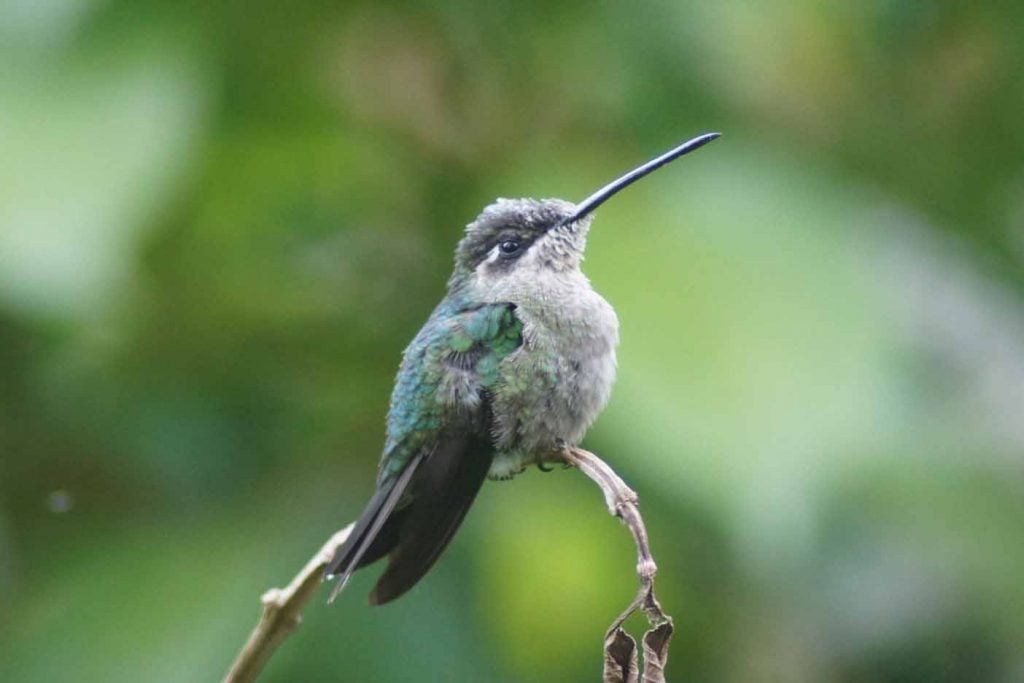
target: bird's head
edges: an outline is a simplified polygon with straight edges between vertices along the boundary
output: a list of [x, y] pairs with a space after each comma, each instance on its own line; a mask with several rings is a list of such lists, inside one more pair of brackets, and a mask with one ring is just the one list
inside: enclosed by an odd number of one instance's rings
[[576, 204], [560, 199], [509, 199], [501, 198], [485, 208], [475, 220], [469, 224], [456, 250], [456, 261], [453, 284], [468, 281], [486, 282], [543, 271], [555, 272], [578, 269], [585, 248], [586, 236], [592, 217], [588, 215], [575, 220], [568, 220], [576, 210]]
[[499, 199], [487, 207], [467, 228], [456, 250], [455, 269], [449, 284], [450, 289], [470, 287], [479, 292], [507, 289], [503, 284], [515, 282], [523, 283], [552, 274], [579, 270], [594, 210], [613, 195], [656, 169], [718, 137], [719, 133], [709, 133], [690, 140], [609, 183], [578, 204], [559, 199]]

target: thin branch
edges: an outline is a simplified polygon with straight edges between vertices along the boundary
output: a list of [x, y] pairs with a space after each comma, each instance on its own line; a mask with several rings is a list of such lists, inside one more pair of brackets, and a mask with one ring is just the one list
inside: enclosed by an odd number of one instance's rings
[[261, 618], [224, 679], [224, 683], [248, 683], [254, 680], [281, 642], [301, 624], [301, 613], [306, 603], [323, 581], [323, 570], [351, 533], [352, 523], [332, 536], [284, 589], [273, 588], [264, 593], [261, 599], [263, 609]]
[[607, 463], [591, 452], [575, 447], [562, 449], [558, 454], [566, 463], [579, 469], [601, 488], [610, 514], [620, 518], [629, 529], [637, 547], [637, 573], [640, 580], [640, 586], [636, 597], [612, 623], [605, 635], [605, 662], [604, 683], [629, 683], [638, 680], [636, 642], [621, 628], [626, 619], [639, 609], [643, 611], [652, 628], [644, 635], [644, 683], [665, 683], [664, 668], [667, 661], [669, 641], [673, 631], [673, 621], [662, 609], [655, 595], [654, 584], [657, 567], [652, 554], [645, 525], [639, 510], [637, 496]]

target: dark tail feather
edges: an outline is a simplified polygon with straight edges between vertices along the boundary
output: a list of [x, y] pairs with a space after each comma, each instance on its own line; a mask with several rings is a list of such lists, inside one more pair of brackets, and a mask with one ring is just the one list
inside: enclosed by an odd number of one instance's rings
[[[324, 571], [327, 576], [339, 576], [338, 581], [327, 602], [333, 601], [343, 588], [355, 570], [378, 559], [395, 547], [399, 540], [397, 531], [400, 525], [395, 523], [398, 515], [404, 516], [405, 509], [394, 514], [395, 507], [399, 503], [423, 458], [418, 454], [409, 463], [398, 477], [380, 487], [371, 498], [346, 541], [339, 549]], [[391, 518], [392, 524], [386, 524]]]
[[397, 544], [390, 555], [388, 566], [379, 579], [370, 596], [370, 604], [380, 605], [399, 597], [419, 581], [429, 570], [445, 548], [460, 525], [483, 483], [494, 456], [488, 440], [467, 434], [456, 436], [447, 436], [420, 466], [413, 485], [415, 496], [410, 506], [400, 512], [406, 517], [397, 527]]

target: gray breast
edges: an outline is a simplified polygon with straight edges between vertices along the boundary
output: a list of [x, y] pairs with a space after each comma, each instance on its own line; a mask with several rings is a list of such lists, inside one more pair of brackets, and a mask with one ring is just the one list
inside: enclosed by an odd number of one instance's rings
[[588, 281], [578, 271], [571, 276], [549, 281], [529, 292], [519, 292], [517, 314], [524, 321], [524, 346], [503, 361], [500, 380], [492, 398], [495, 438], [499, 453], [491, 472], [494, 477], [508, 477], [535, 461], [536, 457], [562, 443], [575, 444], [582, 439], [587, 429], [607, 403], [615, 376], [615, 350], [618, 340], [618, 322], [612, 307], [590, 287]]

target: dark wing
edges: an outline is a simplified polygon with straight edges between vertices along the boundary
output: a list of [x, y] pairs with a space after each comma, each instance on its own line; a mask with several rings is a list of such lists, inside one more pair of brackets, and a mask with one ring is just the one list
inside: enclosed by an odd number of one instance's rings
[[400, 514], [400, 523], [396, 525], [396, 542], [390, 554], [387, 567], [370, 594], [370, 603], [374, 605], [384, 604], [400, 596], [415, 585], [429, 570], [453, 537], [482, 485], [494, 456], [489, 439], [479, 434], [463, 433], [443, 435], [434, 451], [418, 467], [413, 485], [414, 499]]
[[333, 598], [355, 570], [390, 553], [390, 561], [370, 597], [372, 604], [384, 604], [408, 590], [427, 572], [450, 541], [480, 489], [492, 461], [488, 392], [498, 377], [498, 362], [522, 344], [522, 327], [511, 304], [489, 304], [484, 306], [439, 308], [408, 347], [394, 388], [388, 420], [388, 439], [378, 478], [378, 487], [347, 540], [327, 567], [327, 574], [340, 576]]

